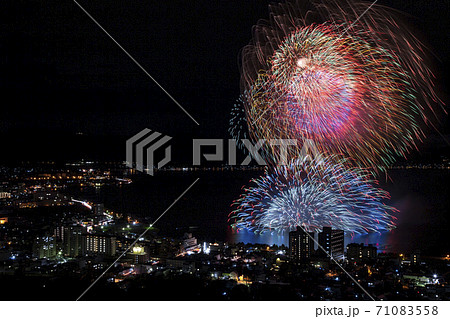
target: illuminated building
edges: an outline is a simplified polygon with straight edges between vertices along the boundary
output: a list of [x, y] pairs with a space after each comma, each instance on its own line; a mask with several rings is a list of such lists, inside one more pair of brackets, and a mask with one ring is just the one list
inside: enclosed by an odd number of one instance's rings
[[49, 259], [53, 259], [57, 256], [58, 252], [56, 240], [54, 237], [50, 236], [44, 236], [42, 237], [37, 237], [36, 240], [33, 245], [33, 255], [38, 258], [40, 259], [44, 258]]
[[132, 258], [132, 262], [136, 264], [144, 264], [148, 262], [149, 260], [149, 256], [147, 252], [145, 252], [145, 248], [141, 246], [135, 246], [131, 249], [133, 250], [129, 253], [128, 252], [128, 257], [130, 257]]
[[362, 254], [362, 250], [363, 244], [360, 244], [352, 243], [348, 245], [347, 246], [347, 259], [350, 261], [361, 261], [363, 256]]
[[366, 247], [367, 246], [363, 247], [363, 260], [366, 260], [371, 261], [376, 260], [377, 256], [377, 248], [370, 244]]
[[222, 247], [221, 246], [220, 244], [215, 242], [216, 243], [209, 243], [209, 247], [208, 245], [206, 245], [205, 249], [207, 246], [209, 253], [214, 254], [216, 254], [220, 252]]
[[183, 247], [186, 248], [197, 245], [197, 239], [191, 235], [193, 234], [191, 233], [185, 233], [183, 241]]
[[368, 246], [364, 246], [364, 244], [360, 244], [352, 243], [348, 245], [347, 246], [347, 259], [350, 261], [356, 262], [365, 261], [372, 261], [376, 260], [377, 256], [377, 248], [373, 246], [370, 243]]
[[2, 192], [4, 191], [0, 192], [0, 199], [10, 199], [11, 197], [11, 193], [7, 192]]
[[201, 246], [198, 243], [196, 238], [192, 236], [192, 233], [185, 233], [184, 236], [181, 249], [185, 252], [190, 252], [197, 251], [197, 252], [201, 250]]
[[76, 257], [80, 255], [81, 254], [82, 240], [82, 235], [85, 231], [83, 227], [79, 226], [70, 226], [72, 227], [67, 227], [63, 230], [65, 234], [63, 244], [64, 242], [64, 253], [68, 256], [72, 257]]
[[420, 265], [421, 260], [420, 255], [420, 251], [416, 251], [410, 255], [410, 257], [411, 265]]
[[326, 251], [326, 255], [321, 248], [319, 251], [327, 256], [331, 256], [336, 259], [340, 259], [344, 258], [344, 231], [342, 230], [333, 229], [330, 227], [323, 227], [322, 232], [318, 234], [318, 239], [319, 245]]
[[0, 225], [2, 225], [8, 223], [8, 217], [0, 217]]
[[426, 287], [426, 285], [432, 284], [434, 283], [433, 278], [429, 278], [423, 275], [415, 274], [404, 274], [402, 277], [402, 281], [411, 283], [413, 287]]
[[85, 255], [97, 255], [114, 256], [116, 252], [116, 239], [117, 238], [103, 235], [88, 234], [82, 236], [82, 253], [85, 257]]
[[297, 230], [289, 233], [289, 247], [290, 257], [291, 261], [298, 262], [304, 262], [310, 259], [312, 253], [314, 249], [314, 242], [313, 240], [314, 236], [314, 232], [306, 233], [301, 227], [297, 226]]
[[124, 251], [130, 247], [134, 240], [130, 239], [129, 239], [122, 237], [123, 238], [116, 239], [116, 250]]
[[25, 209], [34, 208], [38, 207], [36, 203], [30, 202], [16, 202], [17, 207], [20, 209]]
[[84, 227], [78, 225], [74, 226], [60, 226], [54, 229], [54, 237], [61, 241], [62, 245], [63, 253], [65, 256], [72, 257], [76, 257], [81, 255], [82, 245], [82, 235], [86, 233], [86, 231]]
[[238, 277], [236, 281], [237, 281], [237, 284], [241, 284], [249, 286], [253, 283], [252, 282], [248, 277], [244, 277], [244, 275], [242, 275]]

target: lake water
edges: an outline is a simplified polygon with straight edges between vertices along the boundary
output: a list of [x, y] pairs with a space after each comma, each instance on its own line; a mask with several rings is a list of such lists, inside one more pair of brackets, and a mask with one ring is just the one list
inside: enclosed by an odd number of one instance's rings
[[[268, 234], [256, 235], [247, 231], [233, 232], [227, 223], [228, 215], [232, 210], [230, 206], [233, 200], [239, 197], [243, 186], [249, 184], [249, 180], [260, 175], [261, 171], [204, 171], [202, 172], [161, 172], [154, 176], [141, 176], [132, 184], [119, 187], [105, 187], [95, 193], [96, 199], [104, 202], [106, 207], [113, 210], [122, 211], [150, 223], [164, 211], [196, 178], [200, 178], [196, 185], [155, 225], [160, 229], [160, 233], [170, 236], [180, 236], [189, 229], [199, 240], [261, 243], [270, 244], [287, 244], [288, 234]], [[450, 254], [450, 246], [448, 238], [449, 226], [450, 189], [449, 184], [450, 170], [427, 170], [411, 169], [409, 170], [391, 170], [387, 179], [380, 181], [380, 186], [391, 193], [389, 204], [399, 209], [397, 227], [394, 231], [354, 236], [346, 233], [346, 243], [355, 242], [376, 245], [380, 251], [406, 253], [419, 249], [425, 254], [435, 255]]]

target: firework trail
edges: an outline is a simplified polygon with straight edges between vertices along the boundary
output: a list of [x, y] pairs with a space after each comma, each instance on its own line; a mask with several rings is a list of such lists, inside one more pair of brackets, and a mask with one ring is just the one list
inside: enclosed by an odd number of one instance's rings
[[314, 160], [310, 161], [295, 160], [289, 165], [277, 166], [272, 174], [267, 170], [265, 176], [252, 180], [253, 186], [245, 189], [244, 194], [233, 203], [235, 210], [231, 212], [229, 221], [236, 229], [247, 229], [260, 233], [268, 230], [277, 232], [293, 230], [297, 225], [301, 225], [308, 231], [317, 231], [324, 226], [331, 226], [335, 228], [357, 233], [379, 232], [395, 228], [394, 224], [396, 209], [382, 202], [390, 197], [386, 191], [374, 186], [375, 182], [370, 177], [370, 172], [357, 168], [347, 168], [345, 160], [335, 157], [319, 161]]
[[[424, 136], [424, 127], [439, 116], [440, 108], [434, 107], [440, 103], [433, 89], [433, 75], [427, 65], [423, 46], [408, 30], [393, 10], [375, 4], [368, 9], [371, 3], [353, 3], [323, 0], [317, 3], [297, 2], [270, 6], [270, 20], [258, 22], [253, 31], [253, 41], [242, 50], [241, 82], [242, 100], [246, 112], [239, 115], [248, 125], [249, 134], [253, 140], [264, 139], [295, 139], [299, 141], [299, 149], [290, 149], [290, 158], [294, 159], [304, 140], [312, 140], [322, 154], [326, 155], [343, 154], [357, 167], [370, 168], [373, 173], [383, 170], [399, 156], [405, 156]], [[277, 158], [277, 149], [273, 148], [269, 151]]]
[[236, 141], [236, 145], [242, 150], [246, 150], [242, 142], [243, 139], [249, 139], [247, 120], [245, 114], [244, 104], [243, 103], [242, 98], [239, 98], [233, 106], [231, 113], [229, 124], [229, 132], [232, 138]]

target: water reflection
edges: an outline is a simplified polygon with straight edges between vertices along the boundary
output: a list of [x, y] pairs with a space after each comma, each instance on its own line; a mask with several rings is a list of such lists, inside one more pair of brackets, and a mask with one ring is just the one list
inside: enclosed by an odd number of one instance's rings
[[262, 234], [256, 234], [253, 232], [246, 230], [236, 230], [229, 227], [227, 234], [227, 241], [231, 243], [237, 243], [239, 242], [257, 244], [266, 244], [271, 246], [275, 244], [276, 245], [280, 245], [284, 244], [284, 245], [288, 246], [288, 242], [289, 234], [285, 233], [278, 234], [277, 232], [266, 232]]
[[[289, 234], [287, 232], [279, 234], [276, 232], [268, 232], [261, 234], [256, 234], [247, 230], [242, 230], [238, 231], [230, 228], [227, 234], [227, 241], [233, 243], [241, 242], [246, 243], [276, 245], [288, 245]], [[395, 247], [392, 243], [393, 232], [388, 231], [378, 233], [372, 233], [360, 235], [350, 234], [352, 233], [346, 233], [344, 241], [345, 246], [351, 243], [362, 243], [365, 245], [371, 244], [377, 248], [379, 253], [390, 252], [394, 252]]]
[[345, 246], [351, 243], [362, 243], [366, 246], [370, 244], [377, 247], [378, 253], [394, 252], [393, 249], [394, 248], [392, 244], [390, 244], [392, 235], [392, 232], [388, 231], [378, 233], [373, 233], [354, 235], [356, 234], [347, 233], [345, 236]]

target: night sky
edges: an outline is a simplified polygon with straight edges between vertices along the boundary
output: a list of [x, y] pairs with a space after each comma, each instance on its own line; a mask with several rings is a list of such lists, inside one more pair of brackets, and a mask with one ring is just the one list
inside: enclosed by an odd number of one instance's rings
[[[259, 19], [268, 17], [268, 1], [259, 0], [189, 1], [144, 1], [78, 0], [82, 6], [200, 123], [199, 127], [167, 97], [111, 39], [107, 37], [72, 0], [32, 1], [2, 1], [0, 37], [0, 86], [2, 101], [0, 121], [1, 161], [101, 159], [124, 160], [124, 141], [144, 128], [149, 128], [173, 137], [180, 143], [190, 148], [191, 138], [229, 138], [227, 133], [230, 109], [239, 94], [239, 51], [251, 40], [251, 28]], [[449, 1], [411, 1], [405, 0], [385, 1], [378, 2], [408, 13], [435, 56], [442, 99], [447, 102], [450, 50], [449, 46], [450, 12]], [[421, 148], [421, 154], [445, 154], [449, 147], [439, 133], [433, 133]], [[439, 128], [450, 142], [448, 116]]]

